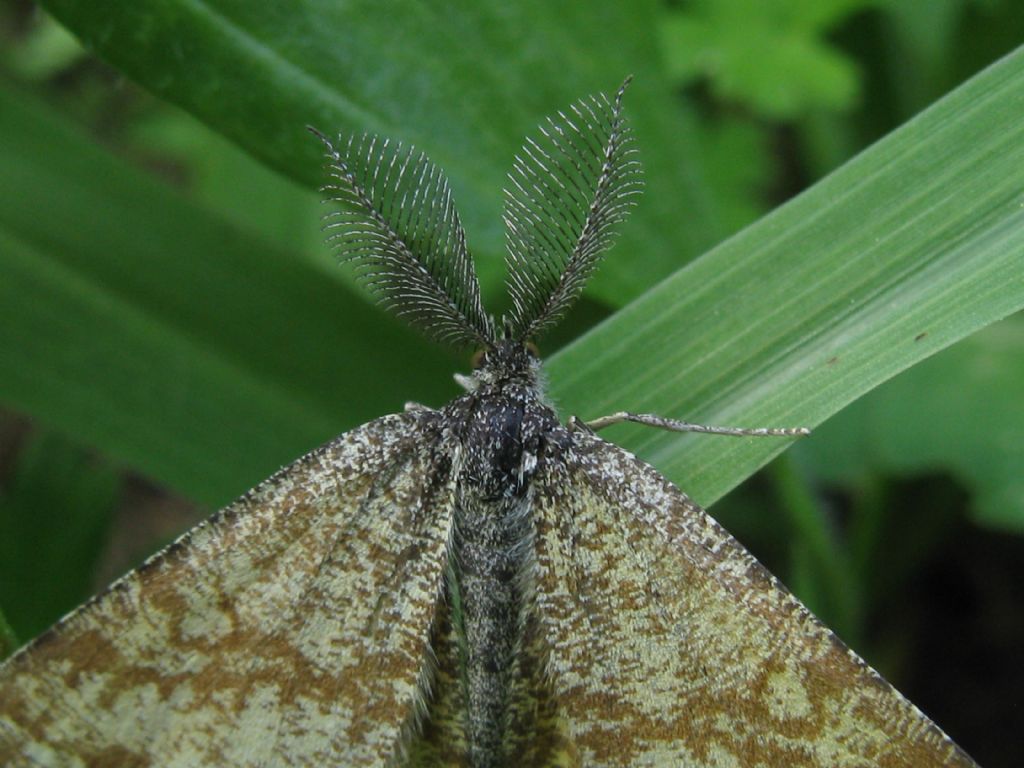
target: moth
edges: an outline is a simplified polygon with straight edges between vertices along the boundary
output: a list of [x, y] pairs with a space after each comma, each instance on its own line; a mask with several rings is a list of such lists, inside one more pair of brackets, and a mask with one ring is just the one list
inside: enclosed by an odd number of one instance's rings
[[649, 466], [595, 434], [605, 424], [627, 419], [678, 430], [795, 436], [802, 430], [708, 428], [637, 413], [563, 425], [544, 398], [534, 341], [558, 321], [577, 298], [640, 192], [640, 167], [622, 109], [625, 84], [614, 94], [588, 97], [548, 120], [515, 160], [504, 199], [510, 310], [498, 323], [487, 313], [447, 181], [437, 166], [411, 148], [368, 135], [334, 143], [322, 135], [330, 166], [328, 236], [386, 306], [437, 341], [480, 349], [474, 372], [458, 378], [466, 392], [439, 410], [416, 405], [353, 430], [289, 465], [75, 611], [0, 666], [0, 764], [12, 766], [470, 766], [971, 766], [974, 762], [928, 719], [847, 648], [693, 501]]

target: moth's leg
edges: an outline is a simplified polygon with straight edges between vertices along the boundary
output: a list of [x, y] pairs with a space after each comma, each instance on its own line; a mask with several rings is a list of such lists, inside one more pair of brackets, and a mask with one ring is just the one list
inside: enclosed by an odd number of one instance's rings
[[574, 417], [570, 418], [569, 423], [570, 428], [578, 428], [582, 425], [594, 432], [610, 425], [625, 422], [632, 422], [676, 432], [690, 432], [736, 436], [804, 436], [810, 434], [810, 430], [804, 427], [792, 428], [751, 428], [708, 426], [667, 418], [652, 414], [637, 414], [626, 412], [618, 412], [610, 415], [582, 423]]
[[574, 415], [568, 419], [567, 428], [571, 431], [581, 432], [592, 435], [597, 434], [594, 430], [588, 423], [583, 421], [578, 416]]
[[411, 401], [405, 403], [404, 410], [407, 413], [416, 413], [435, 412], [435, 409], [429, 407], [419, 403]]
[[457, 384], [462, 387], [465, 391], [470, 392], [474, 391], [478, 387], [476, 379], [472, 376], [459, 373], [454, 373], [453, 377]]

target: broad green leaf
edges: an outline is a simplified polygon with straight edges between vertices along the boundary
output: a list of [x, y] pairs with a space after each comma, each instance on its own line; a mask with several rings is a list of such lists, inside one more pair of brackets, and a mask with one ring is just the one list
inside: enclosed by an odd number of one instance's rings
[[[119, 163], [29, 100], [0, 91], [0, 363], [0, 399], [201, 502], [223, 504], [284, 463], [339, 432], [416, 398], [438, 403], [453, 394], [448, 354], [428, 346], [337, 280], [337, 268], [318, 266], [267, 244], [193, 206], [162, 185]], [[409, 380], [410, 369], [422, 374]]]
[[904, 476], [943, 471], [951, 473], [970, 490], [977, 521], [996, 528], [1024, 532], [1024, 399], [1021, 395], [1021, 383], [1024, 379], [1024, 317], [1019, 315], [992, 326], [912, 368], [837, 414], [821, 428], [812, 450], [801, 451], [801, 459], [826, 482], [853, 482], [872, 472]]
[[[154, 113], [127, 125], [131, 132], [130, 151], [138, 151], [166, 162], [179, 164], [187, 175], [187, 193], [192, 201], [217, 213], [221, 217], [277, 245], [292, 257], [300, 255], [321, 264], [335, 264], [329, 248], [325, 247], [323, 231], [315, 224], [325, 212], [321, 195], [309, 188], [303, 188], [262, 164], [235, 144], [215, 133], [186, 113], [155, 104]], [[331, 269], [331, 279], [340, 279], [360, 293], [355, 277], [346, 270]]]
[[[183, 0], [95, 1], [47, 0], [43, 4], [88, 46], [155, 94], [181, 106], [271, 166], [312, 188], [321, 184], [321, 148], [303, 129], [309, 123], [327, 132], [371, 132], [416, 144], [448, 173], [475, 251], [488, 296], [501, 296], [501, 189], [514, 154], [543, 117], [592, 92], [614, 90], [629, 73], [637, 76], [627, 103], [649, 168], [647, 201], [623, 244], [637, 259], [603, 269], [591, 286], [592, 295], [613, 306], [621, 305], [726, 234], [700, 180], [702, 161], [669, 85], [662, 76], [655, 34], [656, 3], [577, 3], [469, 1], [393, 4], [303, 0], [274, 4], [222, 0], [200, 3]], [[678, 226], [679, 211], [687, 212], [686, 227]]]
[[[948, 345], [1024, 305], [1024, 106], [1024, 50], [1017, 50], [804, 193], [667, 280], [549, 361], [554, 398], [564, 409], [587, 418], [623, 409], [652, 411], [703, 423], [749, 426], [815, 426], [879, 383]], [[629, 445], [707, 505], [783, 447], [782, 441], [671, 435], [622, 426], [612, 438]]]

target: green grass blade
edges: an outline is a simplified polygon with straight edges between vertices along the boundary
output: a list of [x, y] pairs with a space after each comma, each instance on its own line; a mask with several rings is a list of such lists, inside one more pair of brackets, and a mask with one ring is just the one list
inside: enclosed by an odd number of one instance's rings
[[969, 490], [975, 522], [999, 530], [1024, 533], [1024, 439], [1024, 400], [1021, 396], [1021, 383], [1024, 379], [1024, 315], [1017, 314], [976, 334], [898, 376], [836, 415], [819, 432], [811, 450], [800, 450], [801, 458], [825, 483], [854, 483], [876, 472], [890, 476], [913, 477], [946, 470]]
[[[1020, 49], [981, 74], [803, 194], [667, 280], [550, 361], [553, 396], [564, 409], [587, 418], [620, 409], [645, 410], [706, 423], [747, 426], [815, 426], [871, 388], [927, 356], [1024, 305], [1024, 54]], [[785, 441], [678, 436], [623, 427], [612, 438], [629, 445], [705, 503], [711, 502], [785, 446]]]

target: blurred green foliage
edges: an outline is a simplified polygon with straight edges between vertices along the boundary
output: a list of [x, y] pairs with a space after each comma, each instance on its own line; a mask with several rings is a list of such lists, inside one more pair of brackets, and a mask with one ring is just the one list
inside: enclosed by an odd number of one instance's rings
[[[82, 579], [54, 578], [54, 573], [91, 573], [96, 569], [98, 557], [106, 541], [118, 493], [119, 475], [109, 464], [88, 456], [77, 444], [55, 434], [43, 432], [31, 435], [17, 455], [0, 499], [0, 592], [4, 596], [3, 608], [11, 623], [27, 636], [42, 632], [54, 621], [53, 606], [67, 608], [82, 602], [91, 595], [90, 583]], [[74, 514], [68, 514], [68, 503], [73, 503]]]
[[867, 0], [783, 0], [767, 3], [750, 0], [699, 0], [670, 10], [661, 24], [664, 40], [666, 67], [671, 76], [683, 82], [706, 78], [717, 101], [742, 104], [754, 114], [775, 121], [798, 119], [811, 110], [849, 111], [860, 94], [857, 62], [826, 38], [827, 33], [850, 16], [880, 3]]
[[[915, 648], [944, 621], [894, 598], [962, 539], [984, 528], [1018, 541], [1024, 527], [1022, 357], [1024, 323], [1015, 317], [939, 350], [1024, 304], [1022, 246], [1024, 66], [1020, 52], [915, 121], [912, 116], [1018, 45], [1024, 18], [1011, 0], [837, 0], [545, 3], [411, 3], [395, 8], [312, 0], [276, 5], [51, 0], [43, 4], [68, 28], [26, 2], [3, 1], [0, 20], [0, 401], [41, 426], [5, 443], [0, 480], [0, 607], [21, 640], [31, 636], [93, 591], [123, 471], [141, 472], [209, 508], [217, 506], [331, 435], [414, 400], [437, 405], [456, 392], [449, 376], [463, 361], [424, 343], [378, 311], [331, 260], [318, 231], [319, 148], [302, 127], [375, 132], [416, 143], [448, 171], [492, 311], [502, 308], [500, 188], [512, 155], [542, 116], [635, 73], [627, 105], [648, 171], [648, 194], [579, 308], [549, 342], [552, 394], [567, 416], [628, 408], [715, 422], [812, 426], [836, 414], [778, 465], [715, 506], [715, 513], [845, 638], [898, 682], [914, 683]], [[670, 437], [626, 429], [611, 433], [708, 504], [784, 446]], [[925, 706], [984, 763], [998, 765], [1004, 753], [949, 724], [957, 706], [936, 701]], [[848, 159], [901, 125], [899, 132], [850, 164]], [[777, 212], [763, 216], [839, 167], [837, 172]]]

